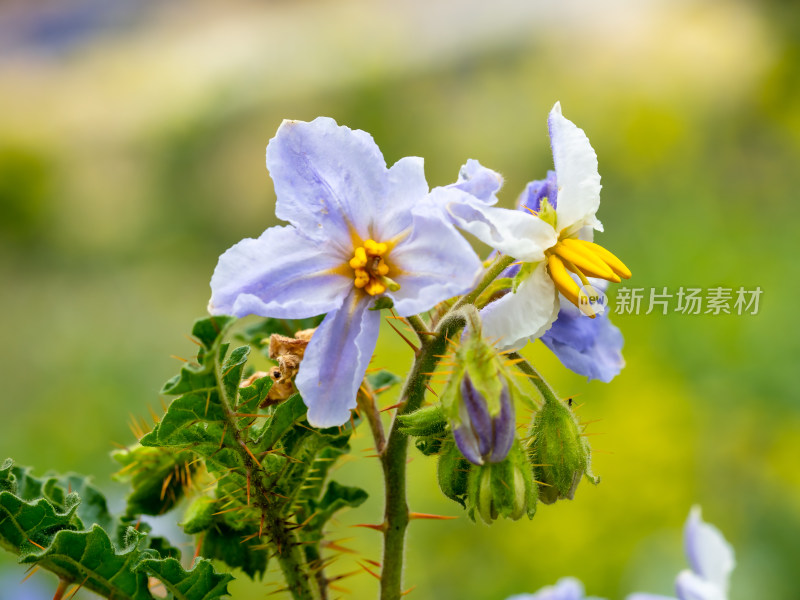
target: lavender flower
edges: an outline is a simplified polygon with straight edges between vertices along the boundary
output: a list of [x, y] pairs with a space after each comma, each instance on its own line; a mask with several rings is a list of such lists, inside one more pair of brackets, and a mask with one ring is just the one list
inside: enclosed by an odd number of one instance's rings
[[541, 589], [534, 594], [522, 594], [511, 596], [506, 600], [602, 600], [598, 598], [584, 596], [584, 589], [582, 584], [579, 580], [570, 577], [566, 577], [559, 580], [555, 586], [549, 586]]
[[370, 310], [378, 299], [388, 296], [400, 316], [417, 314], [450, 297], [468, 291], [482, 267], [476, 254], [446, 219], [430, 208], [443, 202], [463, 201], [467, 193], [455, 188], [437, 188], [429, 193], [420, 158], [406, 157], [387, 169], [382, 154], [368, 133], [339, 126], [330, 118], [319, 118], [312, 122], [284, 121], [267, 148], [267, 166], [276, 188], [276, 215], [291, 225], [268, 228], [258, 239], [244, 239], [222, 254], [211, 281], [212, 294], [208, 310], [213, 314], [256, 315], [293, 319], [328, 313], [308, 345], [295, 382], [308, 408], [308, 422], [321, 428], [346, 423], [377, 340], [381, 313]]
[[[684, 541], [686, 554], [691, 569], [682, 571], [676, 579], [676, 593], [678, 600], [727, 600], [730, 575], [735, 565], [734, 551], [717, 528], [703, 521], [700, 507], [694, 506], [691, 511], [684, 529]], [[675, 600], [670, 597], [640, 593], [628, 596], [627, 600]]]
[[499, 396], [500, 410], [496, 416], [490, 415], [487, 399], [475, 388], [468, 374], [465, 373], [461, 382], [461, 402], [459, 406], [459, 423], [453, 425], [453, 435], [457, 445], [463, 456], [472, 463], [479, 465], [489, 462], [500, 462], [506, 458], [515, 439], [515, 416], [508, 385], [504, 382]]

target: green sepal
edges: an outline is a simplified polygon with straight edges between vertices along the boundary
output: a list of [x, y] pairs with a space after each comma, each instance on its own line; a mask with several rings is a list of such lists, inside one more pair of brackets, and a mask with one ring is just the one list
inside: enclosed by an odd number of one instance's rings
[[466, 500], [468, 489], [468, 481], [474, 465], [465, 459], [460, 452], [452, 439], [448, 439], [443, 445], [443, 449], [438, 460], [437, 477], [441, 491], [449, 498], [466, 508]]
[[368, 310], [374, 311], [378, 311], [384, 309], [389, 309], [393, 308], [394, 304], [393, 299], [387, 296], [380, 296]]
[[436, 435], [441, 435], [446, 431], [448, 423], [440, 404], [423, 407], [407, 415], [398, 416], [399, 428], [405, 435], [421, 437]]

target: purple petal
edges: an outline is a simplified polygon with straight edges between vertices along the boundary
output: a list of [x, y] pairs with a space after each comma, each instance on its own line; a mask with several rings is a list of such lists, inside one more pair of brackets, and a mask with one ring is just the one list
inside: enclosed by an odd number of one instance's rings
[[500, 462], [504, 460], [508, 454], [513, 444], [516, 435], [516, 423], [515, 419], [514, 406], [510, 396], [508, 386], [504, 384], [501, 393], [500, 400], [501, 408], [500, 412], [493, 420], [493, 440], [491, 454], [488, 458], [489, 462]]
[[368, 310], [371, 302], [353, 287], [341, 308], [328, 313], [313, 335], [300, 366], [295, 383], [308, 409], [307, 417], [310, 424], [319, 428], [343, 425], [350, 417], [350, 410], [356, 407], [356, 396], [375, 347], [379, 330], [380, 312]]
[[486, 400], [474, 387], [468, 375], [464, 374], [461, 384], [462, 405], [466, 407], [470, 424], [476, 435], [478, 442], [479, 452], [482, 457], [486, 457], [490, 454], [492, 449], [493, 435], [492, 419], [490, 417]]
[[459, 450], [464, 457], [473, 464], [480, 465], [485, 464], [478, 447], [478, 441], [467, 417], [462, 424], [453, 428], [453, 435]]
[[548, 171], [546, 179], [533, 181], [528, 184], [518, 200], [518, 206], [520, 210], [539, 212], [541, 207], [541, 203], [544, 198], [547, 198], [551, 207], [557, 208], [557, 202], [558, 188], [555, 171]]
[[325, 313], [338, 307], [353, 285], [352, 280], [331, 271], [350, 258], [324, 248], [319, 242], [309, 239], [292, 227], [274, 227], [266, 230], [258, 239], [245, 238], [226, 251], [220, 258], [211, 280], [212, 294], [208, 309], [211, 314], [229, 314], [241, 317], [250, 314], [280, 318], [304, 318]]
[[477, 160], [469, 159], [462, 167], [459, 173], [458, 181], [446, 187], [451, 188], [455, 188], [464, 191], [480, 200], [488, 205], [492, 205], [496, 204], [498, 200], [496, 194], [503, 185], [503, 177], [498, 173], [481, 165]]
[[[556, 320], [551, 327], [541, 338], [542, 342], [553, 352], [566, 367], [590, 380], [595, 379], [608, 382], [618, 375], [625, 363], [621, 351], [624, 342], [622, 334], [617, 327], [612, 324], [605, 313], [599, 315], [592, 319], [585, 316], [568, 301], [562, 298], [560, 303], [561, 309]], [[573, 312], [567, 306], [575, 308]]]
[[716, 586], [723, 593], [727, 593], [729, 576], [735, 565], [734, 551], [716, 527], [703, 521], [700, 506], [694, 506], [691, 511], [684, 529], [684, 543], [688, 561], [693, 571], [700, 577]]
[[[319, 117], [312, 122], [284, 121], [267, 147], [267, 166], [274, 183], [277, 197], [276, 216], [291, 223], [310, 237], [327, 241], [345, 251], [352, 251], [352, 232], [364, 239], [372, 237], [374, 225], [388, 210], [399, 216], [395, 209], [398, 199], [392, 198], [389, 191], [398, 187], [390, 185], [390, 176], [381, 152], [369, 134], [338, 125], [332, 119]], [[410, 224], [410, 214], [394, 226], [401, 230]], [[416, 179], [411, 187], [415, 188], [419, 183]]]
[[399, 291], [387, 293], [394, 301], [394, 308], [401, 317], [427, 311], [440, 302], [468, 291], [473, 287], [482, 269], [481, 261], [467, 241], [433, 208], [416, 212], [413, 217], [413, 229], [411, 235], [390, 251], [387, 261], [394, 268], [400, 270], [400, 274], [392, 275], [400, 286]]

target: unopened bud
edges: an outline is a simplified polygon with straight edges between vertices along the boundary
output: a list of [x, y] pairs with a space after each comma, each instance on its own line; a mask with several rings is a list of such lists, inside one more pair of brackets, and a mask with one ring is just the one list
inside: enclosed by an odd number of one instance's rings
[[461, 382], [461, 403], [459, 407], [459, 423], [453, 425], [453, 435], [460, 451], [469, 461], [479, 466], [486, 462], [495, 463], [502, 461], [508, 453], [515, 438], [515, 427], [514, 410], [507, 384], [503, 383], [499, 398], [500, 404], [500, 412], [494, 416], [490, 415], [486, 398], [476, 390], [468, 374], [465, 373]]
[[467, 500], [471, 518], [476, 519], [476, 512], [485, 523], [489, 524], [500, 517], [516, 520], [527, 514], [530, 519], [535, 514], [537, 489], [527, 458], [519, 443], [515, 442], [506, 459], [502, 462], [490, 463], [471, 468], [467, 488]]
[[539, 499], [546, 504], [551, 504], [559, 499], [573, 499], [581, 477], [585, 476], [596, 485], [600, 480], [591, 473], [591, 451], [588, 443], [581, 430], [579, 422], [568, 404], [559, 400], [547, 400], [535, 417], [533, 428], [533, 442], [531, 448], [531, 458], [537, 480], [542, 484], [539, 489]]

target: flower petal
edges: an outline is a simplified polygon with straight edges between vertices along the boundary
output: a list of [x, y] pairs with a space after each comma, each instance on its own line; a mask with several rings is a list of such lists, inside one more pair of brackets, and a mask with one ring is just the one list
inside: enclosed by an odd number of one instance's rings
[[[455, 225], [502, 253], [527, 262], [537, 262], [544, 259], [544, 250], [554, 245], [558, 238], [556, 231], [548, 224], [537, 217], [519, 211], [493, 207], [466, 193], [446, 199], [442, 205]], [[432, 193], [432, 197], [437, 191], [438, 187]], [[449, 191], [456, 191], [450, 187]]]
[[542, 335], [552, 324], [556, 318], [559, 308], [558, 295], [554, 285], [547, 272], [545, 262], [540, 262], [531, 274], [522, 281], [515, 292], [510, 292], [499, 299], [487, 305], [481, 312], [484, 336], [488, 339], [497, 341], [496, 346], [501, 350], [524, 345], [528, 338], [534, 339]]
[[701, 578], [691, 571], [685, 570], [678, 575], [676, 582], [676, 593], [679, 600], [726, 600], [726, 596], [720, 588], [714, 584]]
[[718, 587], [723, 595], [727, 595], [729, 577], [735, 565], [735, 561], [733, 549], [716, 527], [703, 521], [700, 506], [694, 506], [691, 511], [684, 530], [684, 537], [685, 549], [689, 563], [693, 571], [703, 579]]
[[559, 359], [567, 368], [590, 379], [597, 379], [608, 383], [621, 371], [625, 364], [621, 351], [624, 341], [620, 330], [611, 323], [605, 312], [591, 319], [582, 314], [580, 310], [562, 296], [560, 300], [560, 310], [557, 318], [550, 329], [542, 335], [541, 340]]
[[557, 210], [557, 226], [559, 231], [576, 232], [582, 227], [589, 226], [602, 231], [602, 226], [595, 216], [600, 204], [600, 191], [601, 187], [596, 154], [583, 130], [562, 116], [560, 103], [556, 103], [548, 117], [548, 124], [558, 185]]
[[374, 239], [384, 242], [400, 236], [403, 231], [409, 229], [412, 225], [412, 210], [419, 205], [425, 205], [429, 189], [425, 178], [423, 158], [418, 157], [406, 157], [399, 160], [389, 169], [388, 174], [386, 196], [387, 201], [379, 204], [373, 209], [377, 217], [373, 223], [373, 229], [371, 233]]
[[325, 313], [339, 306], [352, 286], [352, 280], [331, 271], [347, 259], [332, 252], [324, 251], [316, 241], [307, 238], [292, 226], [268, 228], [258, 239], [247, 238], [232, 246], [220, 257], [211, 280], [212, 294], [208, 309], [211, 314], [229, 314], [240, 317], [250, 314], [289, 319], [310, 317]]
[[333, 119], [320, 117], [309, 123], [298, 121], [284, 121], [267, 147], [267, 166], [274, 183], [277, 197], [276, 214], [280, 219], [290, 222], [310, 237], [327, 240], [345, 250], [352, 250], [352, 232], [364, 239], [370, 238], [374, 219], [392, 204], [387, 192], [389, 177], [384, 158], [371, 136], [365, 132], [337, 125]]
[[322, 428], [341, 425], [349, 421], [351, 409], [356, 408], [356, 397], [375, 347], [379, 330], [380, 312], [368, 310], [370, 303], [360, 296], [361, 292], [353, 288], [340, 309], [328, 313], [313, 335], [307, 347], [295, 381], [297, 387], [308, 407], [307, 421], [313, 426]]
[[536, 212], [540, 211], [542, 200], [546, 198], [551, 206], [557, 209], [558, 193], [558, 188], [556, 175], [555, 171], [548, 171], [546, 179], [533, 181], [528, 184], [518, 199], [517, 205], [520, 210], [524, 210]]
[[459, 189], [475, 197], [488, 205], [492, 205], [496, 204], [498, 200], [496, 194], [503, 185], [503, 177], [498, 173], [488, 168], [484, 167], [476, 159], [468, 159], [466, 163], [461, 167], [457, 182], [445, 187]]
[[474, 285], [482, 269], [481, 261], [467, 241], [442, 216], [431, 204], [413, 215], [413, 226], [411, 235], [390, 251], [387, 261], [401, 273], [395, 276], [400, 287], [398, 291], [386, 294], [393, 298], [395, 311], [401, 316], [413, 315], [428, 310], [441, 301], [466, 292]]
[[522, 594], [509, 597], [507, 600], [584, 600], [584, 587], [580, 581], [571, 577], [566, 577], [559, 580], [555, 586], [548, 586], [540, 590], [534, 594]]

